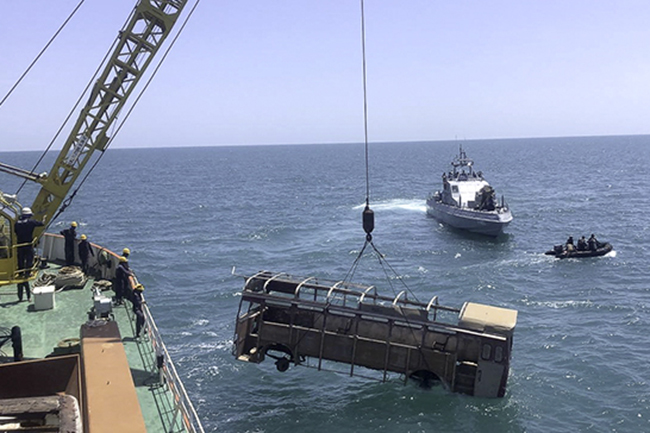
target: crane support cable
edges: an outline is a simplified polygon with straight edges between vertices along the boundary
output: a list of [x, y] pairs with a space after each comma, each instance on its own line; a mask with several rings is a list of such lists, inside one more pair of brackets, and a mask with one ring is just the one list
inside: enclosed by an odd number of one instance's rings
[[49, 47], [63, 29], [68, 23], [78, 10], [85, 0], [81, 0], [72, 12], [56, 32], [23, 73], [16, 82], [7, 93], [0, 102], [0, 106], [4, 105], [3, 104], [13, 92], [20, 83], [25, 77], [40, 58]]
[[[35, 219], [43, 221], [47, 225], [57, 210], [95, 152], [103, 152], [110, 138], [109, 131], [142, 77], [168, 35], [172, 34], [173, 25], [179, 17], [186, 2], [185, 0], [161, 0], [157, 2], [142, 0], [137, 4], [126, 25], [118, 35], [118, 42], [109, 61], [105, 64], [101, 74], [94, 84], [88, 99], [68, 136], [62, 149], [52, 167], [50, 175], [42, 182], [42, 186], [32, 205]], [[44, 228], [37, 228], [35, 233], [38, 237]]]
[[[93, 75], [82, 92], [57, 131], [44, 151], [34, 165], [31, 171], [36, 172], [38, 167], [60, 135], [65, 126], [76, 112], [81, 102], [87, 94], [88, 91], [95, 81], [97, 77], [113, 51], [118, 40], [114, 40], [114, 41], [106, 53], [100, 64], [96, 69]], [[15, 193], [18, 195], [26, 183], [25, 179]]]

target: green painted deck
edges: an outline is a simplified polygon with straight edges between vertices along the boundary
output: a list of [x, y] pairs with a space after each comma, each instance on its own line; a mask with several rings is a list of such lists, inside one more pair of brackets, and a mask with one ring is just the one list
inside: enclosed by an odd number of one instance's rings
[[[173, 364], [169, 359], [146, 304], [144, 305], [146, 322], [145, 328], [140, 339], [135, 339], [135, 318], [130, 301], [125, 301], [123, 305], [113, 307], [113, 320], [117, 322], [122, 341], [127, 357], [131, 374], [147, 429], [151, 432], [182, 432], [203, 431], [198, 419], [192, 419], [195, 413], [189, 402], [174, 403], [181, 400], [170, 390], [175, 388], [177, 396], [185, 393], [181, 383], [169, 377], [170, 370], [176, 376]], [[24, 360], [38, 359], [50, 356], [79, 352], [79, 345], [74, 343], [80, 336], [80, 327], [89, 320], [89, 313], [93, 306], [93, 294], [91, 288], [96, 280], [90, 278], [82, 289], [63, 289], [54, 293], [54, 308], [38, 311], [34, 307], [34, 293], [30, 303], [24, 298], [22, 302], [18, 302], [17, 287], [13, 285], [0, 287], [0, 329], [7, 332], [15, 325], [21, 328]], [[0, 348], [0, 363], [13, 362], [13, 349], [10, 341]], [[157, 364], [156, 352], [161, 353], [166, 357], [163, 384]], [[40, 272], [55, 273], [59, 271], [60, 265], [49, 264], [47, 269]], [[102, 293], [111, 299], [114, 295], [111, 289]], [[179, 406], [183, 406], [185, 413], [179, 411]], [[190, 407], [188, 412], [187, 403]]]

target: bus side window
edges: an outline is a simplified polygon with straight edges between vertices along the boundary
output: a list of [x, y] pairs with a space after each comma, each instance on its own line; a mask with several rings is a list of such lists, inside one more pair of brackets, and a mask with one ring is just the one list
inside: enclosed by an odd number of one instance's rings
[[491, 345], [487, 344], [484, 344], [482, 350], [482, 359], [487, 360], [489, 360], [491, 356]]
[[503, 358], [503, 349], [501, 346], [497, 346], [495, 349], [495, 356], [494, 358], [495, 362], [502, 362]]

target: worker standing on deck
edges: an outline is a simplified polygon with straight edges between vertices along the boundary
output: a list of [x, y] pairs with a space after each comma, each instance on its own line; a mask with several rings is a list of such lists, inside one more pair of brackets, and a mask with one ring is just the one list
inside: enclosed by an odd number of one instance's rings
[[[132, 297], [133, 287], [133, 274], [127, 262], [127, 268], [128, 266], [131, 273], [127, 279], [123, 289], [123, 297], [131, 301]], [[130, 248], [124, 247], [122, 252], [122, 256], [128, 259], [130, 254]]]
[[74, 265], [74, 249], [76, 238], [76, 231], [77, 223], [73, 221], [68, 229], [63, 230], [59, 233], [64, 236], [65, 240], [65, 258], [66, 266]]
[[133, 311], [136, 316], [136, 329], [135, 338], [140, 338], [140, 333], [145, 322], [142, 304], [145, 302], [142, 295], [144, 288], [143, 284], [137, 284], [134, 288], [132, 297], [131, 298], [133, 305]]
[[129, 293], [130, 289], [130, 278], [133, 274], [129, 267], [128, 260], [126, 257], [122, 256], [119, 259], [119, 263], [116, 269], [114, 282], [113, 286], [115, 294], [115, 304], [119, 305], [123, 304], [123, 299], [126, 297], [130, 297]]
[[[18, 269], [23, 271], [19, 277], [27, 279], [30, 274], [29, 270], [33, 265], [34, 254], [33, 245], [33, 232], [36, 227], [43, 226], [43, 223], [32, 218], [32, 210], [28, 207], [23, 207], [20, 219], [15, 223], [14, 230], [16, 235], [17, 251]], [[22, 283], [18, 283], [17, 291], [19, 301], [22, 301], [23, 295], [23, 290], [25, 290], [28, 302], [31, 297], [30, 285], [28, 281]]]
[[83, 233], [80, 237], [81, 240], [78, 247], [78, 251], [82, 266], [83, 273], [87, 273], [88, 269], [88, 259], [90, 255], [94, 256], [94, 253], [90, 244], [87, 240], [87, 236]]

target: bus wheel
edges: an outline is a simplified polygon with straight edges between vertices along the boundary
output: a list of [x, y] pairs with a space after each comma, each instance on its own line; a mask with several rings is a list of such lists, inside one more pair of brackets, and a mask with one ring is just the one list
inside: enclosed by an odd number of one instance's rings
[[286, 358], [279, 358], [275, 363], [277, 370], [281, 372], [285, 372], [289, 367], [289, 360]]

